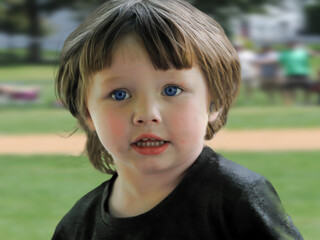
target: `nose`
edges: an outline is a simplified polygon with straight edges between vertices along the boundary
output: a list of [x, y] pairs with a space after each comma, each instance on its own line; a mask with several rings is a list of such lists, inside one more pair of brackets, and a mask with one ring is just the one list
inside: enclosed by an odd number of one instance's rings
[[161, 115], [159, 110], [159, 106], [156, 102], [149, 99], [141, 99], [140, 101], [136, 103], [135, 110], [133, 118], [133, 123], [136, 125], [141, 125], [158, 124], [162, 122]]

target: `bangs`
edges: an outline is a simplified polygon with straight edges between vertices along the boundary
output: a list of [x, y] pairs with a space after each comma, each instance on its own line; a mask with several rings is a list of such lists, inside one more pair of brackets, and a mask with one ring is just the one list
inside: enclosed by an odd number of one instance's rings
[[162, 8], [158, 5], [153, 7], [152, 2], [140, 2], [129, 6], [122, 6], [114, 11], [108, 16], [100, 17], [105, 20], [98, 24], [96, 29], [92, 29], [91, 34], [84, 43], [82, 49], [79, 61], [81, 75], [86, 76], [111, 66], [112, 60], [112, 54], [116, 43], [119, 38], [127, 34], [133, 33], [138, 35], [144, 44], [146, 50], [155, 69], [163, 70], [167, 70], [171, 68], [180, 69], [187, 69], [192, 67], [193, 63], [194, 53], [190, 41], [183, 30], [178, 24], [168, 17], [167, 9]]
[[103, 172], [113, 172], [113, 158], [101, 143], [95, 131], [91, 130], [87, 124], [88, 111], [87, 106], [87, 98], [91, 75], [111, 66], [113, 55], [117, 48], [117, 44], [126, 34], [133, 34], [139, 37], [155, 69], [161, 70], [176, 69], [188, 69], [196, 65], [201, 71], [207, 83], [210, 99], [209, 111], [220, 111], [216, 121], [208, 123], [205, 139], [210, 140], [226, 122], [229, 108], [239, 89], [240, 79], [240, 63], [236, 52], [223, 30], [217, 22], [207, 15], [200, 11], [184, 0], [108, 0], [96, 10], [66, 39], [60, 57], [60, 64], [55, 83], [55, 89], [58, 100], [72, 113], [86, 133], [87, 137], [86, 151], [93, 165]]

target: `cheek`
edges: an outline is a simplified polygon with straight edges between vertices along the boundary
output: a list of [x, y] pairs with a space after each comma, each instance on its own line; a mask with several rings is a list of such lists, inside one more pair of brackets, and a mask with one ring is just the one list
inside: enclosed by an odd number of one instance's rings
[[203, 138], [205, 133], [206, 125], [206, 116], [202, 109], [192, 104], [185, 104], [187, 105], [179, 106], [179, 110], [173, 111], [171, 115], [170, 122], [171, 128], [174, 133], [175, 138], [179, 141], [179, 143], [184, 145], [189, 144], [190, 140], [192, 141], [196, 141], [196, 139]]
[[104, 113], [102, 114], [97, 115], [94, 122], [95, 122], [96, 130], [98, 135], [101, 142], [108, 151], [112, 153], [116, 151], [115, 146], [120, 145], [117, 143], [122, 142], [124, 142], [126, 138], [126, 133], [127, 125], [128, 125], [123, 116], [122, 114], [121, 116], [115, 111], [104, 111]]
[[113, 137], [117, 139], [117, 138], [121, 138], [124, 134], [125, 136], [125, 131], [127, 124], [123, 117], [119, 116], [116, 116], [118, 115], [113, 113], [109, 114], [108, 113], [107, 120], [108, 123], [107, 130], [108, 128], [110, 132]]

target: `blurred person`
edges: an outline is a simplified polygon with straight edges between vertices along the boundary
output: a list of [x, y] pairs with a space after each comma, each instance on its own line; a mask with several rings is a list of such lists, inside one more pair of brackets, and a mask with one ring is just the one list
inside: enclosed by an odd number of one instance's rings
[[317, 79], [312, 83], [311, 84], [309, 90], [309, 92], [314, 93], [318, 95], [318, 99], [317, 104], [320, 105], [320, 71], [318, 71], [317, 74]]
[[18, 102], [22, 104], [27, 103], [34, 102], [38, 100], [40, 89], [40, 87], [34, 86], [28, 86], [30, 87], [24, 86], [19, 86], [4, 84], [0, 84], [0, 102], [4, 105], [13, 102]]
[[270, 45], [266, 45], [261, 48], [261, 52], [257, 54], [257, 57], [255, 63], [257, 64], [259, 80], [259, 85], [262, 90], [267, 94], [270, 102], [273, 102], [275, 97], [275, 92], [280, 89], [279, 74], [279, 60], [278, 62], [279, 55], [277, 51], [273, 50], [271, 46]]
[[179, 0], [111, 0], [104, 4], [70, 35], [64, 44], [56, 84], [57, 94], [64, 105], [78, 120], [87, 135], [86, 149], [92, 165], [104, 173], [112, 174], [111, 178], [81, 198], [63, 218], [58, 225], [53, 236], [52, 240], [125, 239], [135, 240], [208, 239], [303, 239], [285, 210], [276, 192], [271, 184], [265, 177], [223, 157], [205, 145], [205, 140], [212, 139], [226, 122], [228, 112], [238, 92], [240, 81], [240, 66], [236, 51], [217, 22], [185, 1]]
[[244, 47], [243, 43], [237, 41], [234, 45], [239, 57], [240, 62], [241, 66], [241, 75], [242, 85], [244, 88], [246, 100], [250, 100], [253, 90], [253, 88], [257, 86], [257, 78], [256, 80], [257, 74], [257, 70], [255, 66], [256, 57], [256, 53], [253, 51]]
[[309, 103], [310, 92], [308, 90], [310, 87], [310, 81], [309, 76], [311, 72], [310, 58], [311, 56], [310, 52], [301, 45], [294, 41], [287, 42], [287, 49], [280, 53], [279, 60], [281, 64], [284, 69], [285, 75], [285, 82], [282, 87], [284, 98], [285, 104], [291, 104], [297, 101], [296, 96], [298, 89], [303, 90], [304, 94], [304, 99], [305, 103]]

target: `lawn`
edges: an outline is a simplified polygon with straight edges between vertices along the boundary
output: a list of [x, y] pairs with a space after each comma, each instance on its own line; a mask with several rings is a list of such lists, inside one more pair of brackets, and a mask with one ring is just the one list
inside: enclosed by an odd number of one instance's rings
[[239, 130], [250, 129], [273, 129], [300, 128], [309, 128], [320, 127], [320, 106], [278, 106], [274, 107], [266, 106], [264, 107], [238, 107], [231, 109], [228, 119], [227, 125], [226, 125], [228, 129], [235, 129]]
[[[94, 170], [85, 157], [47, 156], [0, 156], [0, 190], [1, 194], [0, 203], [1, 214], [0, 221], [0, 239], [14, 239], [35, 240], [50, 239], [56, 225], [61, 218], [81, 196], [102, 182], [109, 177]], [[306, 239], [317, 239], [320, 235], [320, 194], [318, 190], [320, 179], [320, 151], [309, 152], [243, 153], [228, 152], [222, 153], [227, 157], [267, 177], [276, 188], [286, 210]]]
[[[40, 101], [32, 105], [39, 107], [50, 107], [55, 102], [54, 85], [54, 80], [57, 70], [58, 70], [56, 65], [10, 65], [8, 66], [0, 66], [0, 84], [9, 84], [18, 86], [23, 87], [33, 87], [35, 86], [40, 88]], [[282, 97], [280, 93], [276, 93], [273, 101], [270, 101], [265, 93], [259, 89], [255, 89], [251, 97], [246, 96], [242, 87], [236, 105], [237, 106], [241, 107], [248, 106], [282, 106], [283, 102]], [[320, 57], [318, 57], [313, 59], [313, 71], [319, 71]], [[318, 96], [315, 94], [311, 94], [310, 104], [316, 104], [318, 100]], [[298, 102], [302, 102], [303, 98], [301, 92], [298, 95]], [[15, 104], [11, 103], [6, 107], [10, 107]]]
[[0, 190], [1, 194], [0, 203], [0, 239], [21, 239], [31, 240], [50, 239], [56, 224], [62, 216], [75, 202], [82, 195], [106, 179], [107, 177], [94, 170], [89, 163], [84, 157], [48, 156], [25, 157], [5, 156], [0, 156]]
[[[57, 65], [49, 64], [34, 64], [30, 65], [18, 65], [0, 66], [0, 82], [7, 81], [19, 81], [28, 82], [38, 80], [42, 81], [43, 80], [50, 80], [54, 79], [55, 74], [57, 70]], [[312, 78], [317, 78], [317, 76], [319, 69], [320, 60], [320, 56], [311, 58], [311, 62], [312, 74]], [[58, 60], [59, 56], [58, 53], [48, 52], [45, 57], [53, 59]], [[2, 52], [0, 48], [0, 55], [4, 53]]]
[[[313, 106], [305, 107], [300, 106], [290, 107], [279, 107], [236, 107], [231, 110], [226, 127], [231, 130], [260, 129], [293, 128], [311, 128], [320, 127], [320, 107]], [[44, 133], [50, 133], [71, 132], [76, 126], [76, 120], [66, 111], [62, 109], [52, 108], [19, 108], [0, 109], [0, 134], [21, 134]]]
[[320, 226], [320, 193], [319, 189], [320, 177], [320, 151], [300, 152], [295, 151], [291, 152], [257, 152], [243, 153], [231, 152], [223, 153], [226, 157], [247, 167], [252, 170], [257, 172], [267, 177], [274, 186], [277, 191], [284, 206], [287, 212], [291, 217], [298, 228], [306, 240], [319, 239], [320, 233], [319, 224]]
[[55, 74], [57, 70], [55, 66], [51, 65], [14, 65], [10, 66], [0, 67], [0, 82], [12, 83], [13, 82], [19, 82], [27, 84], [44, 81], [53, 81]]
[[[78, 198], [108, 177], [94, 170], [85, 157], [51, 156], [0, 156], [0, 239], [24, 239], [28, 240], [49, 239], [57, 223]], [[320, 179], [320, 151], [313, 152], [287, 152], [245, 153], [225, 152], [225, 156], [250, 168], [268, 177], [277, 190], [286, 209], [306, 239], [319, 239], [320, 231], [318, 227], [320, 223], [320, 192], [318, 191]], [[18, 104], [0, 105], [0, 134], [65, 133], [71, 133], [76, 126], [76, 120], [66, 111], [54, 106], [55, 98], [53, 89], [54, 67], [46, 65], [38, 65], [34, 66], [14, 66], [0, 67], [0, 83], [10, 83], [25, 86], [37, 86], [41, 88], [40, 99], [37, 103], [29, 104]], [[320, 106], [282, 106], [281, 98], [278, 94], [272, 104], [263, 92], [256, 90], [251, 99], [247, 100], [245, 94], [241, 91], [236, 106], [231, 110], [226, 127], [231, 130], [289, 128], [311, 128], [320, 127]], [[314, 101], [316, 96], [312, 96]]]
[[0, 134], [22, 134], [45, 133], [59, 133], [63, 132], [68, 133], [72, 132], [77, 125], [77, 121], [73, 118], [71, 114], [66, 111], [62, 109], [4, 109], [6, 110], [0, 110], [1, 119], [0, 117]]
[[[0, 66], [0, 82], [7, 81], [19, 81], [28, 82], [38, 80], [42, 81], [43, 80], [50, 80], [54, 79], [55, 74], [57, 70], [57, 65], [51, 64], [34, 64], [30, 65], [18, 65]], [[311, 61], [312, 75], [311, 73], [312, 78], [317, 78], [319, 69], [320, 61], [320, 56], [312, 57]], [[57, 61], [59, 58], [59, 53], [51, 52], [47, 52], [45, 57]], [[3, 50], [0, 49], [0, 57], [2, 53], [3, 55]]]

